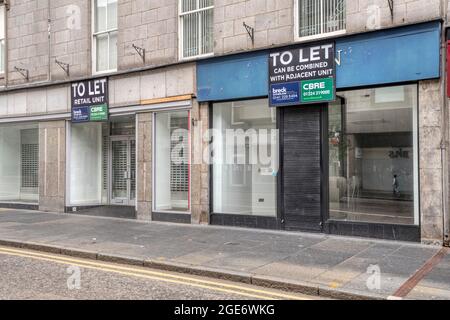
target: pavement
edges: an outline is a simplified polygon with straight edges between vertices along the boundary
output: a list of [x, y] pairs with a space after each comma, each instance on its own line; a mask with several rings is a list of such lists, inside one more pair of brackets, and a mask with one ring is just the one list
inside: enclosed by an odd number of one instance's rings
[[0, 245], [32, 249], [65, 255], [127, 264], [228, 280], [304, 294], [343, 299], [450, 299], [450, 258], [449, 251], [440, 247], [410, 243], [386, 241], [328, 235], [209, 226], [185, 225], [66, 214], [57, 214], [22, 210], [0, 209]]

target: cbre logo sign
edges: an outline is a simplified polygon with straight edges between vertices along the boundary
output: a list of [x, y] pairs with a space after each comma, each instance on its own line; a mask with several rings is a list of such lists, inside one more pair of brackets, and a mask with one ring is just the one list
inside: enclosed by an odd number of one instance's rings
[[334, 101], [335, 97], [335, 48], [334, 43], [325, 43], [325, 44], [301, 47], [282, 51], [275, 51], [270, 53], [269, 58], [269, 95], [270, 106], [275, 107]]

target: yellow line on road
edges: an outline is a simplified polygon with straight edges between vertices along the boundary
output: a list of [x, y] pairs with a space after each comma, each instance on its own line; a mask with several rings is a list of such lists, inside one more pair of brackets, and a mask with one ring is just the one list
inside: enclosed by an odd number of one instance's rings
[[0, 247], [0, 254], [11, 255], [68, 265], [76, 265], [84, 268], [114, 273], [128, 276], [148, 279], [190, 286], [217, 291], [265, 300], [280, 299], [307, 300], [311, 300], [304, 297], [265, 290], [252, 288], [244, 286], [236, 285], [192, 277], [160, 272], [137, 267], [127, 267], [120, 265], [113, 264], [61, 256], [61, 255], [43, 253], [21, 249], [13, 249], [4, 247]]

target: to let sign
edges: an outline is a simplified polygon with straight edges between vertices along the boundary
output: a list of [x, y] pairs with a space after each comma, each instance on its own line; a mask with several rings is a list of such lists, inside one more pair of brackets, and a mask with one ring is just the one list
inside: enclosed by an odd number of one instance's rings
[[269, 57], [269, 98], [270, 106], [275, 107], [334, 101], [336, 96], [335, 81], [335, 53], [334, 42], [324, 44], [272, 52]]
[[108, 121], [108, 83], [107, 78], [102, 78], [100, 79], [95, 79], [72, 83], [71, 88], [72, 119], [72, 122], [77, 123], [95, 121]]

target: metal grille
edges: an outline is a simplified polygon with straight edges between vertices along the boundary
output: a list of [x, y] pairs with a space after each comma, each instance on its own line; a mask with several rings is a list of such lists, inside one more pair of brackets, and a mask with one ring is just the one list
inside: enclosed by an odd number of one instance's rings
[[104, 191], [108, 190], [108, 151], [109, 137], [107, 136], [103, 136], [103, 140], [102, 151], [103, 152], [102, 157], [102, 176], [103, 180], [102, 181], [103, 189]]
[[171, 155], [175, 148], [179, 151], [178, 158], [178, 162], [171, 161], [171, 169], [170, 173], [171, 191], [174, 192], [187, 192], [189, 189], [189, 179], [188, 164], [189, 158], [188, 147], [189, 149], [188, 140], [188, 123], [187, 125], [188, 118], [175, 118], [171, 117], [171, 136], [176, 132], [177, 139], [171, 139]]
[[112, 141], [112, 169], [113, 189], [116, 191], [127, 191], [127, 180], [124, 175], [127, 170], [127, 141]]
[[302, 37], [315, 35], [343, 30], [345, 29], [345, 0], [298, 0], [299, 36]]
[[38, 174], [39, 164], [38, 155], [39, 151], [37, 143], [28, 143], [24, 144], [21, 144], [21, 188], [38, 188]]
[[182, 48], [182, 54], [184, 58], [196, 56], [211, 53], [213, 50], [213, 0], [181, 0], [180, 13], [183, 39]]
[[131, 196], [130, 198], [133, 199], [135, 198], [136, 182], [136, 174], [135, 176], [136, 168], [136, 144], [135, 140], [131, 140], [130, 143], [130, 157], [131, 177], [130, 184], [131, 184], [130, 188]]

